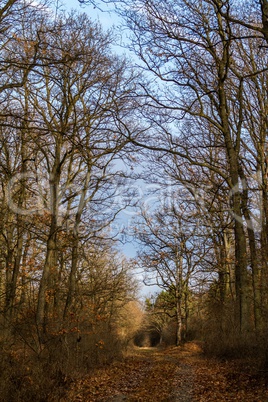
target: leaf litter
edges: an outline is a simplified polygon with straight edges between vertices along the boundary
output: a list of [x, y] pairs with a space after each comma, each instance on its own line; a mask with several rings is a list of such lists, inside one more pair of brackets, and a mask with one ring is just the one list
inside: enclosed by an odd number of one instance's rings
[[61, 402], [107, 402], [111, 401], [118, 402], [122, 401], [135, 402], [207, 402], [230, 401], [257, 402], [268, 402], [268, 395], [267, 378], [259, 370], [257, 362], [241, 358], [226, 361], [205, 357], [199, 344], [193, 341], [181, 347], [157, 348], [136, 348], [121, 361], [115, 362], [109, 365], [95, 370], [78, 380], [73, 382]]

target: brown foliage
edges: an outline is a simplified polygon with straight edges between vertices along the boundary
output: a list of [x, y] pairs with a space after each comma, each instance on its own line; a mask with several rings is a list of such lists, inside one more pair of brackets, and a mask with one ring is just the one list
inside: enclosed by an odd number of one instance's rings
[[71, 388], [62, 401], [121, 401], [137, 402], [142, 401], [148, 402], [161, 401], [165, 402], [170, 401], [184, 402], [190, 400], [194, 402], [207, 401], [215, 402], [240, 400], [251, 402], [259, 402], [267, 400], [268, 394], [265, 378], [259, 370], [258, 366], [254, 360], [239, 359], [227, 361], [205, 357], [202, 353], [200, 347], [197, 343], [190, 343], [182, 347], [174, 347], [166, 349], [149, 348], [137, 349], [122, 362], [117, 362], [107, 367], [99, 369], [72, 384]]

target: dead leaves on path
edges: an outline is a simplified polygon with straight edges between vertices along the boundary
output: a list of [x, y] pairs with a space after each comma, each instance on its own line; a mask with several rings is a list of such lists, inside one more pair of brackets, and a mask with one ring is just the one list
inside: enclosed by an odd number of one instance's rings
[[229, 401], [258, 402], [268, 402], [268, 390], [263, 376], [259, 374], [257, 365], [252, 362], [247, 362], [243, 359], [237, 360], [239, 359], [224, 362], [214, 359], [208, 359], [204, 358], [199, 361], [197, 361], [194, 367], [195, 383], [195, 389], [193, 401], [204, 402]]
[[106, 368], [101, 369], [95, 372], [94, 376], [89, 376], [75, 384], [73, 388], [69, 393], [67, 400], [76, 402], [81, 401], [93, 402], [94, 401], [106, 401], [113, 396], [123, 394], [127, 396], [127, 401], [139, 401], [144, 402], [167, 401], [172, 393], [172, 380], [176, 366], [170, 362], [157, 361], [147, 358], [128, 358], [123, 362], [117, 362]]
[[200, 352], [200, 347], [195, 344], [190, 344], [183, 348], [170, 348], [165, 350], [149, 349], [139, 349], [131, 356], [126, 357], [124, 361], [115, 363], [109, 366], [96, 370], [82, 379], [73, 383], [71, 388], [65, 397], [63, 402], [107, 402], [118, 396], [118, 400], [125, 400], [129, 402], [166, 402], [170, 401], [177, 402], [184, 401], [201, 402], [236, 401], [251, 402], [268, 402], [268, 395], [265, 378], [259, 375], [258, 367], [250, 362], [246, 362], [241, 359], [225, 362], [214, 359], [205, 358]]

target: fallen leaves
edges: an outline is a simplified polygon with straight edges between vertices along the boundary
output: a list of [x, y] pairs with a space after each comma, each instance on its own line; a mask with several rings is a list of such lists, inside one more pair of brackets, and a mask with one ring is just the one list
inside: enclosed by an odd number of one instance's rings
[[245, 364], [243, 360], [229, 361], [225, 362], [205, 357], [201, 354], [199, 344], [191, 343], [182, 348], [159, 349], [155, 348], [135, 349], [132, 354], [120, 362], [116, 362], [106, 367], [101, 368], [87, 375], [82, 379], [73, 383], [62, 401], [83, 402], [105, 402], [114, 400], [125, 400], [131, 402], [159, 402], [163, 401], [184, 402], [188, 401], [199, 402], [235, 401], [258, 402], [268, 401], [268, 394], [265, 379], [258, 375], [257, 367]]

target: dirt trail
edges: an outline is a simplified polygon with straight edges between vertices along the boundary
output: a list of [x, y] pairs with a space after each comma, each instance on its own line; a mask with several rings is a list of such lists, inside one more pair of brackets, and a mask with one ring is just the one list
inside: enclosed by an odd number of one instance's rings
[[200, 347], [197, 343], [188, 343], [184, 347], [163, 349], [153, 348], [137, 348], [121, 362], [117, 362], [107, 367], [98, 370], [74, 384], [64, 401], [73, 402], [123, 402], [203, 402], [233, 401], [254, 402], [268, 402], [268, 395], [265, 378], [260, 377], [250, 361], [250, 367], [245, 366], [247, 362], [237, 361], [225, 362], [214, 359], [205, 358]]

